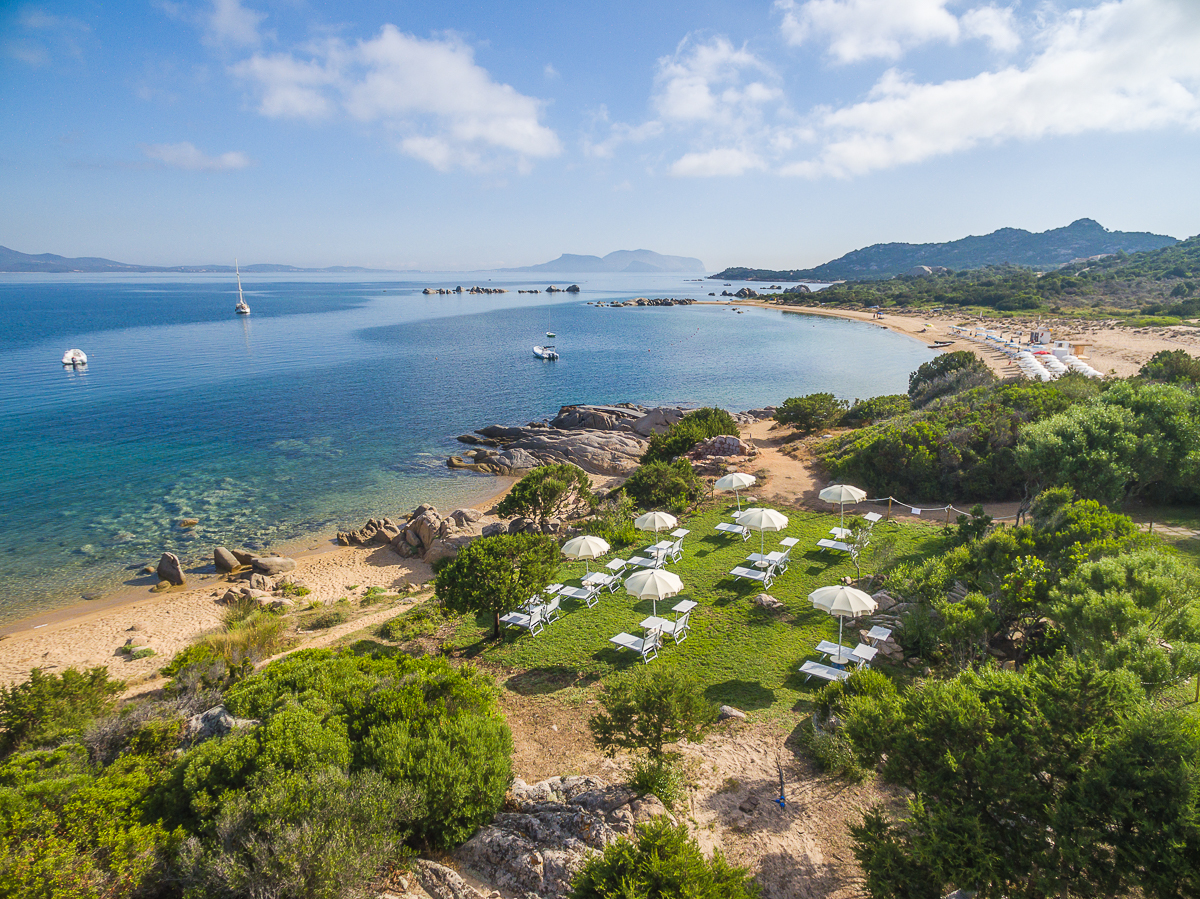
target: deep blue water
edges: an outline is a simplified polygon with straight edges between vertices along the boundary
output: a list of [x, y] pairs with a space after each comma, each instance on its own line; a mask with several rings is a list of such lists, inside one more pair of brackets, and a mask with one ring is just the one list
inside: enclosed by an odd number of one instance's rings
[[[402, 514], [425, 500], [446, 509], [483, 498], [495, 488], [492, 478], [447, 470], [443, 460], [463, 449], [454, 436], [491, 423], [516, 424], [552, 416], [562, 404], [619, 402], [716, 404], [736, 410], [778, 403], [787, 397], [825, 389], [847, 399], [904, 391], [908, 373], [930, 356], [918, 343], [868, 324], [754, 309], [738, 315], [725, 306], [619, 309], [590, 307], [587, 302], [643, 296], [705, 297], [719, 282], [690, 282], [680, 275], [589, 275], [555, 281], [582, 284], [581, 295], [518, 294], [515, 289], [550, 284], [494, 272], [364, 282], [361, 276], [243, 276], [252, 316], [234, 316], [235, 287], [226, 275], [0, 276], [5, 328], [0, 330], [0, 473], [0, 622], [76, 601], [85, 593], [110, 591], [166, 549], [189, 561], [209, 558], [216, 543], [265, 547], [360, 523], [368, 516]], [[503, 296], [425, 296], [422, 287], [508, 286]], [[549, 326], [557, 332], [558, 363], [542, 363], [530, 354]], [[58, 360], [72, 346], [89, 355], [87, 371], [64, 370]], [[176, 527], [184, 516], [201, 519], [192, 531]]]

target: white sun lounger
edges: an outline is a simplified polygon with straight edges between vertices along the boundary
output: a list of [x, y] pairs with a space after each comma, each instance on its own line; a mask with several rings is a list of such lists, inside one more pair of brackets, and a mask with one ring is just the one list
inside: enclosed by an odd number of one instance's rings
[[802, 664], [799, 670], [806, 675], [806, 681], [813, 676], [831, 682], [844, 680], [849, 676], [849, 672], [835, 668], [813, 661], [807, 661]]
[[852, 552], [852, 547], [846, 543], [825, 538], [817, 540], [817, 546], [823, 550], [828, 549], [832, 549], [848, 553]]
[[510, 612], [500, 617], [500, 622], [505, 625], [529, 630], [531, 634], [536, 635], [544, 629], [546, 622], [545, 606], [536, 606], [528, 613], [516, 611]]
[[623, 632], [611, 638], [610, 642], [614, 644], [620, 649], [629, 649], [639, 654], [646, 665], [651, 658], [656, 658], [658, 649], [661, 643], [662, 635], [661, 630], [657, 629], [648, 630], [644, 639], [637, 638], [630, 634]]
[[863, 515], [864, 519], [872, 524], [873, 524], [881, 520], [883, 516], [877, 512], [870, 512]]
[[770, 587], [774, 577], [774, 568], [772, 567], [765, 569], [747, 568], [742, 566], [737, 566], [729, 573], [736, 579], [747, 579], [761, 583], [766, 587]]
[[584, 601], [589, 608], [594, 607], [598, 602], [599, 593], [601, 589], [599, 585], [590, 585], [592, 586], [578, 588], [572, 587], [566, 587], [560, 590], [556, 597], [567, 597]]
[[744, 526], [722, 522], [716, 525], [715, 528], [718, 532], [729, 534], [736, 534], [741, 536], [744, 541], [749, 539], [750, 534], [750, 530]]

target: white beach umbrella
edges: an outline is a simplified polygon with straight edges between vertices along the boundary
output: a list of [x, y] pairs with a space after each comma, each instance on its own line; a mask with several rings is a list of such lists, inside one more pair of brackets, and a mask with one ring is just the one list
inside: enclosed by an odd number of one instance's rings
[[766, 508], [750, 508], [737, 517], [737, 524], [760, 532], [760, 553], [764, 551], [765, 543], [764, 531], [780, 531], [786, 528], [788, 524], [788, 517], [775, 510]]
[[634, 519], [634, 524], [636, 528], [647, 531], [652, 530], [657, 534], [660, 529], [673, 527], [677, 525], [677, 519], [668, 513], [657, 511], [651, 511], [640, 516]]
[[585, 559], [585, 571], [588, 571], [587, 560], [597, 558], [609, 552], [611, 548], [609, 544], [601, 538], [593, 535], [582, 535], [566, 542], [561, 549], [562, 554], [569, 559]]
[[809, 598], [815, 606], [839, 618], [839, 633], [838, 642], [841, 646], [844, 618], [855, 618], [860, 615], [874, 611], [877, 607], [876, 601], [868, 594], [861, 590], [844, 585], [835, 585], [820, 588], [809, 594]]
[[844, 528], [844, 503], [857, 503], [866, 497], [866, 491], [850, 485], [835, 484], [821, 490], [818, 495], [823, 500], [839, 504], [841, 516], [841, 527]]
[[716, 481], [715, 485], [716, 490], [726, 491], [733, 490], [737, 499], [739, 513], [740, 511], [740, 496], [737, 492], [741, 489], [745, 489], [754, 484], [757, 480], [755, 476], [738, 472], [731, 472]]
[[674, 573], [661, 569], [643, 569], [628, 577], [624, 583], [626, 591], [639, 599], [652, 599], [653, 616], [657, 617], [656, 603], [658, 599], [664, 599], [675, 595], [683, 590], [682, 580]]

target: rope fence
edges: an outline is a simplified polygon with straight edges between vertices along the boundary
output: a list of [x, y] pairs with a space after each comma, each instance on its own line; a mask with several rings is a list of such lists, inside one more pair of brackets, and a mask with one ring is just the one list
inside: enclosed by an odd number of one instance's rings
[[[888, 503], [888, 519], [892, 514], [893, 504], [903, 510], [907, 509], [909, 514], [921, 516], [925, 513], [946, 513], [946, 523], [950, 524], [950, 512], [970, 516], [970, 512], [948, 504], [944, 506], [925, 507], [901, 501], [890, 495], [886, 497], [868, 498], [861, 499], [858, 504], [867, 503]], [[1016, 520], [1018, 515], [993, 516], [993, 521]]]

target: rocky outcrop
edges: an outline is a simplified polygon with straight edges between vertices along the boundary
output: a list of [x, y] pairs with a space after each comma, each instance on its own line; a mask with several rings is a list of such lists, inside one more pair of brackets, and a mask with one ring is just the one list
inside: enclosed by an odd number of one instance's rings
[[688, 453], [689, 458], [698, 459], [717, 457], [746, 456], [753, 456], [757, 454], [757, 448], [752, 444], [732, 435], [718, 435], [701, 442]]
[[744, 299], [756, 298], [760, 295], [755, 291], [747, 287], [743, 287], [734, 294], [734, 297]]
[[182, 586], [185, 582], [184, 574], [179, 559], [174, 553], [164, 552], [161, 556], [156, 569], [157, 578], [174, 586]]
[[295, 570], [297, 562], [293, 559], [280, 556], [253, 557], [251, 564], [256, 572], [272, 577]]
[[[423, 504], [412, 511], [403, 521], [397, 522], [390, 518], [370, 519], [359, 529], [338, 532], [337, 538], [340, 545], [389, 545], [402, 556], [420, 556], [429, 563], [455, 555], [461, 547], [479, 535], [484, 529], [484, 513], [476, 509], [460, 508], [443, 517], [433, 505]], [[504, 522], [499, 522], [501, 531], [508, 526]]]
[[649, 408], [628, 404], [611, 406], [573, 405], [562, 407], [552, 420], [520, 427], [489, 426], [458, 438], [460, 442], [481, 447], [447, 460], [448, 466], [502, 475], [519, 475], [540, 465], [568, 462], [590, 473], [605, 475], [628, 475], [636, 468], [652, 434], [663, 432], [685, 413], [674, 407]]
[[666, 307], [691, 305], [695, 303], [694, 298], [653, 298], [639, 297], [634, 299], [624, 301], [596, 302], [594, 306], [605, 308], [648, 307]]
[[422, 292], [426, 295], [444, 295], [468, 293], [469, 294], [503, 294], [509, 292], [506, 288], [490, 288], [478, 286], [473, 286], [465, 291], [460, 285], [453, 289], [445, 288], [425, 288]]
[[457, 860], [497, 888], [519, 894], [532, 893], [544, 899], [567, 896], [571, 879], [586, 860], [623, 834], [631, 833], [635, 823], [670, 814], [655, 796], [642, 797], [623, 786], [611, 786], [601, 779], [589, 776], [553, 778], [531, 785], [516, 779], [507, 798], [507, 810], [498, 814], [490, 825], [483, 828], [454, 853]]
[[807, 294], [811, 292], [810, 288], [807, 285], [799, 284], [782, 291], [786, 294]]
[[482, 895], [467, 883], [453, 870], [437, 863], [419, 858], [412, 861], [412, 870], [422, 889], [433, 899], [485, 899]]
[[230, 550], [222, 546], [219, 546], [214, 549], [214, 564], [218, 572], [227, 573], [240, 566], [240, 564], [237, 559]]
[[185, 729], [185, 737], [194, 744], [215, 737], [223, 736], [235, 729], [259, 725], [259, 721], [255, 719], [243, 719], [235, 717], [221, 704], [188, 719]]

